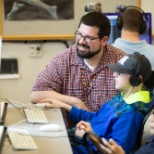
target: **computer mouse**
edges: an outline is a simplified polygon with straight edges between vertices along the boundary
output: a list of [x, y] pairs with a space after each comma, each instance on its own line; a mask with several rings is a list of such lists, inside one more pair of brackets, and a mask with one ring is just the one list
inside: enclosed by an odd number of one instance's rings
[[57, 124], [46, 124], [44, 125], [39, 128], [40, 131], [45, 132], [56, 132], [62, 130], [60, 126]]

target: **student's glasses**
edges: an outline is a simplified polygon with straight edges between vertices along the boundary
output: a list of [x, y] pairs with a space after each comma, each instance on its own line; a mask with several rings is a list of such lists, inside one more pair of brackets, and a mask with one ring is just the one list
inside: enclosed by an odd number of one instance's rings
[[75, 32], [75, 36], [77, 40], [80, 40], [82, 37], [86, 43], [90, 44], [92, 40], [94, 40], [100, 38], [99, 36], [94, 38], [92, 38], [89, 36], [84, 36], [80, 33], [79, 32]]
[[119, 72], [114, 72], [115, 77], [116, 76], [120, 76], [121, 73]]

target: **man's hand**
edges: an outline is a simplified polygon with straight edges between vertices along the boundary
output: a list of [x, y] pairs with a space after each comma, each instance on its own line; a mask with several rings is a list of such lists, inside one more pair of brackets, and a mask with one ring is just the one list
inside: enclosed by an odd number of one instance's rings
[[84, 110], [88, 110], [88, 109], [84, 102], [83, 103], [80, 99], [76, 98], [75, 98], [73, 106], [77, 107], [78, 108], [82, 108]]

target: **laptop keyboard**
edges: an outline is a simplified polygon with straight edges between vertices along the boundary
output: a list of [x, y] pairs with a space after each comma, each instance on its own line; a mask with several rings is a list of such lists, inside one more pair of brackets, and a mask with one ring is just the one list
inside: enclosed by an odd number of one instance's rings
[[16, 149], [25, 150], [29, 150], [38, 149], [38, 148], [32, 137], [30, 136], [27, 130], [21, 129], [8, 129], [8, 135], [12, 144], [13, 148]]
[[24, 110], [28, 123], [43, 123], [41, 124], [45, 123], [43, 124], [48, 123], [48, 121], [45, 115], [43, 110], [39, 108], [26, 108], [28, 109], [24, 109]]

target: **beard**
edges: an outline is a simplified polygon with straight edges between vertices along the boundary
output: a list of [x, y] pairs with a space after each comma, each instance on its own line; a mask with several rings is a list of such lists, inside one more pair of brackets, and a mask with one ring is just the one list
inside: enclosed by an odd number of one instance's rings
[[[76, 51], [77, 49], [77, 55], [81, 58], [87, 58], [85, 59], [91, 58], [96, 55], [101, 51], [101, 48], [98, 49], [98, 50], [91, 52], [93, 51], [90, 51], [90, 47], [88, 45], [82, 44], [77, 43]], [[78, 47], [79, 46], [81, 46], [85, 48], [89, 49], [89, 51], [86, 52], [86, 53], [79, 50]]]

